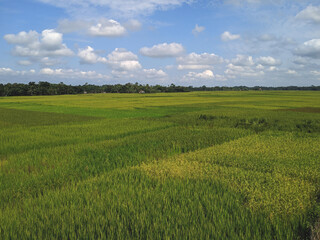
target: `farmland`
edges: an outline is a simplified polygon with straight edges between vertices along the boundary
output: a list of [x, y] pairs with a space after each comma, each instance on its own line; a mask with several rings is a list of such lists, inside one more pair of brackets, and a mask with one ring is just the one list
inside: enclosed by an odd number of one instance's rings
[[226, 92], [207, 92], [140, 94], [95, 94], [52, 96], [6, 97], [0, 99], [0, 239], [195, 239], [319, 239], [320, 230], [320, 92], [302, 91], [232, 91]]

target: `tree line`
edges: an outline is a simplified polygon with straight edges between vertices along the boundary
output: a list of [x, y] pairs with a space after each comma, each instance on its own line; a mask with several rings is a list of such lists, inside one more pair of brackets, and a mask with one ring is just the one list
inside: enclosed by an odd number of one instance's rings
[[106, 85], [101, 85], [101, 86], [89, 84], [87, 83], [83, 85], [67, 85], [62, 82], [58, 84], [51, 83], [43, 81], [37, 82], [39, 83], [31, 82], [27, 84], [19, 83], [14, 83], [0, 84], [0, 96], [23, 96], [46, 95], [80, 94], [93, 93], [149, 93], [172, 92], [180, 92], [203, 91], [243, 91], [254, 90], [258, 91], [269, 90], [307, 90], [318, 91], [320, 90], [320, 86], [310, 86], [300, 87], [296, 86], [278, 87], [272, 87], [254, 86], [256, 87], [239, 86], [229, 87], [225, 86], [219, 87], [220, 86], [211, 87], [203, 86], [199, 87], [187, 86], [189, 87], [181, 86], [176, 86], [174, 83], [168, 86], [154, 85], [147, 84], [143, 85], [138, 83], [131, 84], [133, 83]]

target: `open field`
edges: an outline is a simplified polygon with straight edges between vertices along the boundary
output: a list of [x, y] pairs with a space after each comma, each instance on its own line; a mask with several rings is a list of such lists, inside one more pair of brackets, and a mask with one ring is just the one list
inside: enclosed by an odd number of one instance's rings
[[320, 92], [291, 91], [263, 92], [250, 91], [246, 92], [204, 92], [149, 94], [100, 94], [26, 97], [0, 97], [0, 239], [211, 239], [319, 239], [320, 230]]

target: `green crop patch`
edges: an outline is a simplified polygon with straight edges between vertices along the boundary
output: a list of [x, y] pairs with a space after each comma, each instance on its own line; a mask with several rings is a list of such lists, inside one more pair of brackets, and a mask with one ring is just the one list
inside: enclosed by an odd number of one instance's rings
[[43, 112], [39, 112], [17, 109], [0, 108], [0, 122], [3, 124], [11, 125], [34, 126], [41, 125], [39, 126], [48, 125], [55, 125], [64, 123], [75, 122], [80, 122], [89, 121], [97, 118], [86, 116], [80, 116], [71, 114], [51, 113]]
[[278, 111], [291, 111], [295, 112], [310, 113], [320, 113], [320, 108], [312, 107], [303, 107], [305, 108], [301, 108], [285, 109], [281, 109]]
[[316, 239], [319, 235], [320, 203], [320, 115], [319, 92], [281, 91], [231, 91], [227, 92], [201, 92], [145, 94], [93, 94], [52, 96], [6, 97], [0, 98], [0, 239], [252, 239]]

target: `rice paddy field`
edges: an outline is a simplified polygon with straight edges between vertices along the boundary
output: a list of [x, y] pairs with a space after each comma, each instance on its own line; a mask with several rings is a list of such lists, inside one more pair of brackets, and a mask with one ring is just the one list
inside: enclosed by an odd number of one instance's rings
[[320, 93], [308, 91], [249, 91], [245, 92], [207, 92], [140, 94], [98, 94], [21, 97], [0, 97], [0, 239], [314, 239], [320, 239]]

